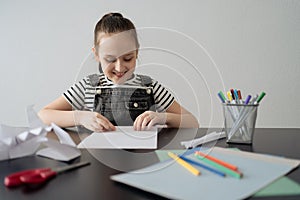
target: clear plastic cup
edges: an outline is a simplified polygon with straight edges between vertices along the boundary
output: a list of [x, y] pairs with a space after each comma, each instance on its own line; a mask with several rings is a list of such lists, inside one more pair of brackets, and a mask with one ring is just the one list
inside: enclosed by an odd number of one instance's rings
[[257, 115], [258, 104], [250, 104], [246, 105], [242, 104], [222, 104], [223, 106], [223, 111], [225, 123], [225, 131], [227, 139], [227, 143], [235, 143], [252, 144], [256, 121]]

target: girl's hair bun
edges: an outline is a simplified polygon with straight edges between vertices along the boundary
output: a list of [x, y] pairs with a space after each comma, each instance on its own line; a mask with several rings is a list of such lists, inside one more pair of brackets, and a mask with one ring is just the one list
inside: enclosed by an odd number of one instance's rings
[[118, 33], [126, 31], [130, 32], [130, 33], [133, 37], [136, 43], [136, 47], [139, 48], [139, 44], [135, 27], [133, 23], [128, 19], [123, 17], [124, 16], [120, 13], [115, 12], [112, 12], [105, 14], [97, 23], [94, 30], [94, 45], [96, 48], [99, 44], [99, 32], [108, 33]]
[[105, 15], [104, 14], [103, 18], [110, 17], [116, 17], [123, 18], [123, 15], [120, 13], [109, 13]]

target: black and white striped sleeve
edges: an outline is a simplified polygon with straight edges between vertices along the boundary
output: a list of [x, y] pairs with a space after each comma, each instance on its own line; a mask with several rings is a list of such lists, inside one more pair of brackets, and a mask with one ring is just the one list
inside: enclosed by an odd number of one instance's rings
[[167, 89], [159, 83], [157, 82], [159, 81], [153, 81], [152, 85], [153, 87], [154, 100], [157, 107], [157, 109], [159, 112], [163, 112], [167, 110], [174, 101], [175, 99], [172, 93]]
[[85, 78], [80, 81], [76, 83], [72, 86], [65, 92], [64, 91], [63, 95], [65, 98], [70, 104], [74, 109], [78, 110], [82, 110], [84, 107], [84, 101], [85, 93], [87, 82], [87, 78]]

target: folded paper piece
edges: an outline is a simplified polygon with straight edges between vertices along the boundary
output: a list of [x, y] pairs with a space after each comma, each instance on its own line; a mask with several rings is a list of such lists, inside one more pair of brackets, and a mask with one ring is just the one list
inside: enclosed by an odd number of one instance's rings
[[101, 133], [94, 132], [89, 136], [84, 139], [78, 146], [78, 148], [97, 149], [157, 149], [157, 127], [153, 128], [147, 131], [135, 131], [132, 126], [118, 126], [116, 131], [107, 132]]
[[[17, 158], [31, 155], [35, 153], [38, 155], [58, 160], [64, 161], [68, 161], [77, 157], [81, 155], [80, 151], [77, 149], [75, 144], [67, 132], [62, 129], [56, 125], [52, 123], [50, 126], [46, 126], [40, 119], [37, 115], [32, 106], [27, 107], [27, 114], [29, 123], [29, 127], [13, 127], [5, 125], [0, 124], [0, 160], [4, 160]], [[48, 138], [46, 136], [48, 132], [52, 131], [53, 130], [59, 139], [59, 142]], [[41, 145], [42, 144], [47, 147], [38, 151]]]
[[57, 141], [48, 139], [49, 140], [43, 143], [43, 144], [47, 146], [47, 148], [44, 148], [36, 152], [36, 156], [37, 155], [50, 158], [57, 160], [64, 161], [68, 161], [77, 157], [81, 154], [79, 150], [75, 147], [71, 145], [65, 144], [63, 144]]
[[211, 133], [210, 133], [200, 138], [198, 138], [188, 141], [182, 141], [181, 144], [183, 146], [185, 146], [185, 148], [194, 148], [199, 145], [210, 142], [220, 139], [225, 138], [226, 136], [225, 132], [213, 132]]

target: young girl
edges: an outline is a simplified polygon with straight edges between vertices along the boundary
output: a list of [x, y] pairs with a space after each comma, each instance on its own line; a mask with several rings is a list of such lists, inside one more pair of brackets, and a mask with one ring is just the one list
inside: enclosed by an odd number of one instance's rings
[[178, 104], [171, 93], [159, 83], [148, 76], [142, 75], [134, 74], [139, 45], [135, 27], [129, 19], [125, 18], [119, 13], [108, 13], [97, 23], [94, 32], [94, 46], [92, 50], [99, 65], [100, 74], [93, 74], [76, 83], [61, 96], [42, 109], [39, 114], [44, 123], [49, 124], [53, 122], [62, 127], [69, 127], [79, 125], [83, 126], [88, 129], [99, 132], [114, 130], [116, 125], [133, 125], [135, 130], [144, 130], [158, 124], [165, 125], [169, 127], [199, 127], [198, 121], [192, 114]]

